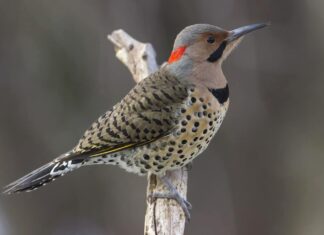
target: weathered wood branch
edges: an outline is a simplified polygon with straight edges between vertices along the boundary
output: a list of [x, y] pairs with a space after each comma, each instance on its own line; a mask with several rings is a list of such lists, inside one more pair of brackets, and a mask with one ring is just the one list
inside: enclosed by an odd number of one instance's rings
[[[147, 198], [147, 206], [145, 218], [144, 235], [183, 235], [184, 233], [186, 219], [181, 207], [173, 200], [165, 199], [159, 199], [151, 201], [149, 196], [156, 192], [169, 192], [155, 175], [148, 175]], [[147, 77], [151, 73], [157, 70], [158, 66], [156, 60], [156, 54], [151, 44], [139, 42], [122, 30], [115, 30], [107, 37], [114, 45], [116, 53], [116, 57], [125, 64], [133, 76], [133, 79], [137, 82]], [[177, 189], [180, 194], [186, 199], [188, 173], [183, 167], [182, 169], [170, 172], [167, 173], [168, 178]]]

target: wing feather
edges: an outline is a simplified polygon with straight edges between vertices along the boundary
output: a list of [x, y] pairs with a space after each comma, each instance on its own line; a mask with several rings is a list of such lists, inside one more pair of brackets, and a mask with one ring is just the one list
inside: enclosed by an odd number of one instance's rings
[[115, 152], [142, 145], [154, 141], [162, 136], [168, 135], [174, 127], [182, 105], [188, 96], [187, 85], [176, 78], [167, 74], [165, 71], [158, 71], [140, 82], [123, 98], [121, 102], [114, 106], [112, 110], [107, 112], [103, 115], [95, 122], [91, 125], [72, 152], [77, 153], [85, 153], [91, 156], [98, 156]]

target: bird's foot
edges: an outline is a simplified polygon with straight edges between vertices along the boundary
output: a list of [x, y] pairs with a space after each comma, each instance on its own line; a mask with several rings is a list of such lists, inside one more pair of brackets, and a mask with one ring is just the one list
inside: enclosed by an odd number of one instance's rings
[[190, 220], [190, 211], [192, 208], [192, 207], [191, 203], [181, 196], [175, 187], [170, 183], [166, 177], [160, 177], [161, 180], [168, 189], [170, 193], [166, 193], [156, 192], [150, 195], [149, 197], [151, 200], [155, 200], [159, 198], [162, 199], [171, 199], [175, 200], [182, 209], [186, 218], [186, 221], [189, 222]]
[[151, 196], [152, 199], [159, 199], [157, 198], [164, 199], [172, 199], [176, 201], [179, 204], [183, 211], [185, 215], [187, 221], [189, 222], [190, 220], [190, 211], [192, 208], [192, 206], [190, 202], [189, 202], [181, 196], [178, 192], [167, 193], [163, 193], [155, 192], [157, 193], [153, 193]]

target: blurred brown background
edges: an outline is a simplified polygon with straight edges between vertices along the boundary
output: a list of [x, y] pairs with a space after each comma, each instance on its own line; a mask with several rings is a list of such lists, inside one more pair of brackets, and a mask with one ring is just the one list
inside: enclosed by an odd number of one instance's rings
[[[272, 21], [272, 26], [247, 36], [240, 46], [228, 59], [224, 65], [224, 71], [230, 81], [231, 95], [231, 104], [229, 112], [219, 132], [206, 152], [195, 161], [189, 176], [189, 200], [193, 203], [192, 220], [186, 228], [186, 234], [237, 235], [324, 235], [324, 192], [323, 123], [324, 83], [323, 70], [324, 48], [323, 15], [324, 3], [320, 0], [219, 0], [215, 1], [199, 0], [154, 0], [150, 1], [116, 0], [22, 1], [0, 0], [0, 186], [3, 186], [71, 148], [91, 122], [117, 102], [129, 91], [134, 84], [127, 69], [115, 58], [113, 47], [105, 36], [115, 29], [122, 28], [139, 40], [151, 42], [157, 51], [159, 64], [167, 59], [175, 36], [183, 27], [195, 23], [212, 23], [228, 29], [255, 22]], [[91, 235], [142, 234], [144, 221], [146, 178], [127, 173], [116, 167], [101, 166], [85, 168], [69, 175], [46, 187], [32, 193], [9, 196], [0, 195], [0, 235]]]

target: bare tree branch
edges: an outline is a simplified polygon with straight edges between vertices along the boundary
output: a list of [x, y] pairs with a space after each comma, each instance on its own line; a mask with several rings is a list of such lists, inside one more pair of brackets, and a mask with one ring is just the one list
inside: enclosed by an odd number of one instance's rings
[[[167, 193], [168, 191], [155, 175], [148, 175], [147, 198], [147, 206], [145, 220], [144, 235], [183, 235], [184, 233], [186, 219], [181, 207], [173, 200], [165, 199], [159, 199], [152, 201], [149, 200], [149, 196], [156, 192], [162, 192]], [[116, 57], [126, 65], [130, 71], [135, 81], [138, 82], [146, 77], [151, 73], [157, 70], [158, 66], [156, 62], [156, 54], [151, 44], [139, 42], [122, 30], [115, 30], [107, 37], [115, 45]], [[170, 172], [167, 173], [168, 178], [177, 189], [180, 194], [186, 199], [188, 173], [183, 167], [182, 169]]]

